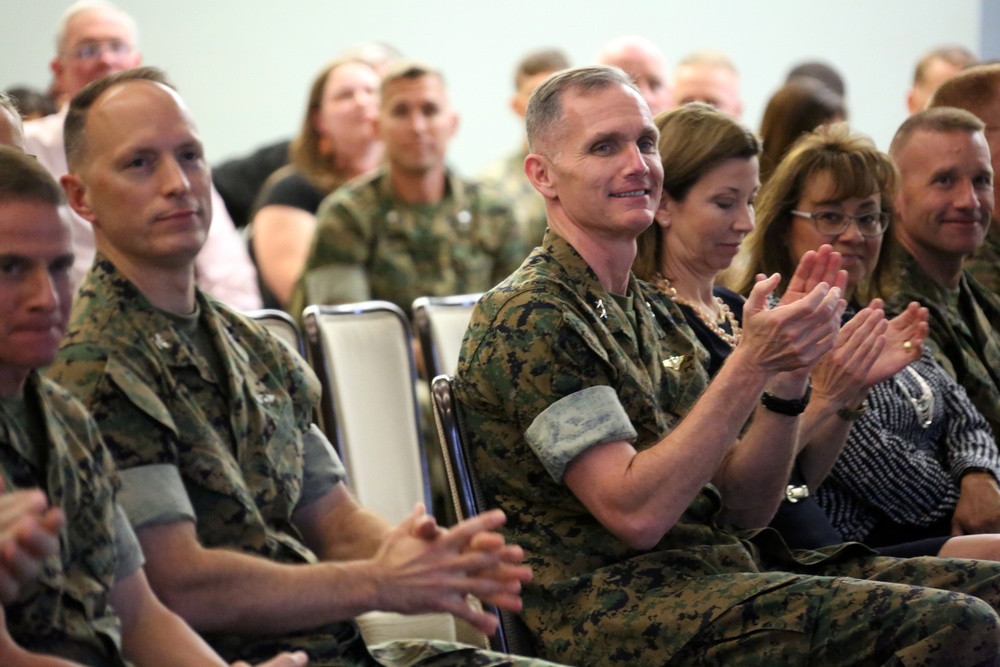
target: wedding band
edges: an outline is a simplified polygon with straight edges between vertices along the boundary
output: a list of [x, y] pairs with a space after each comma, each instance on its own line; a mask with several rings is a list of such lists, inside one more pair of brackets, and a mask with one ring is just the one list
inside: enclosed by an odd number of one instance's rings
[[908, 351], [912, 350], [913, 346], [912, 342], [908, 340], [903, 342], [902, 346], [905, 351]]

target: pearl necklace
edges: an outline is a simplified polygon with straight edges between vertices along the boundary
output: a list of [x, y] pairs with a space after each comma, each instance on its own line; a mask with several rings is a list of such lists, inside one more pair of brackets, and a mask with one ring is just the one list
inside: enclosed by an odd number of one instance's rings
[[[657, 274], [655, 281], [659, 288], [676, 303], [687, 306], [692, 309], [700, 321], [715, 335], [731, 347], [735, 347], [740, 340], [742, 331], [738, 321], [727, 304], [718, 295], [713, 297], [720, 310], [718, 319], [714, 318], [710, 313], [706, 313], [701, 306], [680, 296], [669, 280], [661, 274]], [[732, 333], [726, 331], [719, 323], [728, 323]]]
[[904, 383], [896, 376], [895, 381], [913, 407], [919, 424], [924, 430], [932, 425], [935, 405], [935, 398], [932, 389], [920, 374], [908, 365], [905, 369], [917, 383], [921, 392], [919, 397], [913, 396]]

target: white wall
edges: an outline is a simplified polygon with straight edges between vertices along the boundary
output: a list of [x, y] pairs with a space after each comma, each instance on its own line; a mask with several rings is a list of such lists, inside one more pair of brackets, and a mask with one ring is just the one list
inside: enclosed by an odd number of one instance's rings
[[[514, 64], [526, 51], [547, 46], [563, 47], [575, 65], [590, 62], [602, 43], [619, 34], [643, 34], [658, 42], [672, 63], [695, 48], [714, 47], [730, 52], [742, 72], [747, 123], [756, 128], [768, 96], [781, 84], [790, 65], [804, 59], [822, 58], [840, 69], [848, 80], [848, 103], [853, 123], [885, 148], [905, 114], [904, 98], [916, 59], [927, 49], [945, 43], [959, 43], [979, 51], [981, 0], [843, 0], [834, 3], [811, 0], [664, 0], [654, 1], [456, 0], [285, 0], [119, 0], [118, 4], [137, 19], [145, 63], [165, 68], [196, 114], [212, 161], [243, 153], [270, 140], [291, 135], [297, 127], [309, 81], [324, 62], [346, 46], [362, 40], [391, 42], [408, 55], [442, 67], [463, 121], [451, 152], [451, 163], [470, 174], [518, 143], [521, 129], [507, 108]], [[53, 30], [68, 0], [0, 0], [0, 88], [23, 82], [43, 88], [48, 82], [47, 64], [54, 51]]]

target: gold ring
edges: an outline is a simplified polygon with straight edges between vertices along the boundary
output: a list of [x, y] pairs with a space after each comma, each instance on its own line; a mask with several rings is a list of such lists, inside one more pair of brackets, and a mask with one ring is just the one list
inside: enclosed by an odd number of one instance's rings
[[913, 349], [913, 344], [908, 340], [907, 340], [903, 342], [902, 346], [905, 351], [909, 351]]

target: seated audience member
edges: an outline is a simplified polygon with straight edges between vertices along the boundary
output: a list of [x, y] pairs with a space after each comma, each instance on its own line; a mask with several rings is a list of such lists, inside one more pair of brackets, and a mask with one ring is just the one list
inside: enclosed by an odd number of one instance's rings
[[[953, 537], [1000, 531], [1000, 492], [995, 481], [1000, 472], [1000, 456], [988, 425], [962, 389], [933, 358], [928, 348], [918, 355], [921, 339], [902, 330], [890, 333], [883, 356], [901, 356], [900, 371], [879, 382], [859, 372], [848, 344], [813, 371], [813, 403], [824, 402], [818, 434], [805, 439], [798, 461], [802, 479], [837, 531], [826, 543], [855, 539], [893, 556], [933, 555], [1000, 560], [997, 536]], [[808, 252], [828, 243], [841, 254], [848, 277], [845, 293], [851, 313], [894, 290], [896, 244], [891, 230], [897, 173], [889, 157], [876, 149], [871, 140], [843, 124], [819, 129], [796, 144], [757, 197], [757, 228], [748, 240], [749, 262], [741, 288], [750, 289], [757, 273], [786, 273]], [[806, 529], [820, 522], [806, 520], [798, 503], [783, 503], [778, 526], [793, 547], [816, 548]], [[845, 339], [856, 334], [849, 322], [841, 333]]]
[[[994, 211], [993, 168], [982, 121], [966, 111], [944, 107], [925, 110], [907, 119], [897, 131], [888, 150], [900, 173], [900, 184], [894, 204], [898, 219], [893, 229], [902, 249], [898, 288], [888, 303], [895, 309], [916, 300], [929, 309], [930, 336], [937, 360], [965, 389], [973, 403], [989, 422], [994, 438], [1000, 437], [1000, 298], [965, 271], [962, 263], [982, 245]], [[982, 481], [995, 483], [988, 475]]]
[[23, 124], [15, 101], [7, 94], [0, 92], [0, 145], [12, 146], [23, 151], [25, 147]]
[[[274, 172], [291, 162], [290, 147], [293, 141], [284, 139], [259, 148], [249, 155], [231, 159], [213, 168], [213, 181], [220, 194], [231, 217], [238, 227], [244, 227], [252, 220], [260, 194], [267, 180]], [[365, 42], [348, 48], [336, 56], [337, 60], [360, 60], [373, 65], [380, 75], [388, 64], [401, 58], [402, 54], [390, 45], [374, 42]]]
[[[523, 554], [490, 531], [504, 521], [501, 512], [487, 513], [444, 531], [419, 507], [396, 528], [356, 504], [344, 483], [344, 468], [312, 420], [319, 386], [308, 366], [262, 327], [203, 293], [194, 284], [193, 262], [207, 233], [211, 180], [199, 136], [189, 111], [158, 70], [139, 67], [89, 85], [71, 103], [66, 125], [70, 172], [63, 180], [72, 206], [94, 225], [98, 256], [75, 303], [68, 331], [49, 376], [70, 389], [90, 410], [120, 470], [123, 504], [147, 556], [147, 572], [153, 589], [226, 657], [268, 655], [285, 647], [306, 649], [314, 665], [376, 664], [428, 665], [511, 664], [511, 659], [441, 642], [389, 642], [368, 651], [352, 618], [373, 609], [404, 612], [449, 611], [489, 633], [497, 618], [472, 607], [465, 597], [472, 594], [514, 611], [520, 607], [519, 586], [531, 573], [519, 563]], [[122, 156], [141, 155], [159, 168], [119, 169]]]
[[725, 53], [713, 50], [695, 51], [680, 61], [675, 70], [673, 95], [676, 104], [681, 105], [693, 102], [704, 102], [738, 119], [742, 117], [743, 105], [740, 89], [740, 77], [734, 63]]
[[674, 98], [672, 93], [666, 59], [659, 47], [652, 40], [639, 36], [629, 35], [618, 37], [602, 47], [597, 57], [597, 64], [617, 67], [623, 70], [634, 82], [654, 115], [672, 108]]
[[[57, 54], [50, 64], [59, 90], [66, 100], [58, 113], [25, 123], [26, 148], [58, 179], [67, 172], [63, 127], [69, 100], [86, 85], [107, 75], [141, 64], [141, 55], [136, 44], [136, 27], [132, 18], [104, 0], [78, 0], [64, 12], [57, 33]], [[196, 264], [199, 284], [209, 293], [236, 308], [246, 309], [260, 308], [261, 302], [255, 271], [242, 241], [236, 231], [217, 192], [213, 189], [213, 222], [208, 241]], [[94, 236], [92, 226], [71, 212], [73, 228], [74, 264], [71, 276], [75, 292], [93, 262], [94, 252]]]
[[[550, 231], [520, 269], [479, 301], [463, 346], [456, 387], [485, 496], [508, 511], [507, 535], [523, 545], [536, 577], [525, 589], [523, 617], [545, 653], [567, 662], [638, 665], [755, 663], [760, 664], [975, 664], [997, 660], [997, 604], [1000, 564], [953, 560], [901, 561], [873, 556], [863, 545], [851, 544], [820, 552], [790, 553], [774, 531], [736, 532], [766, 525], [785, 493], [810, 369], [833, 346], [844, 304], [826, 279], [835, 276], [838, 256], [826, 249], [814, 255], [792, 279], [785, 303], [769, 310], [764, 303], [780, 276], [761, 281], [746, 303], [741, 341], [710, 385], [702, 363], [704, 354], [674, 303], [656, 298], [630, 273], [637, 236], [654, 221], [663, 179], [654, 121], [636, 88], [615, 68], [577, 68], [554, 75], [537, 89], [529, 105], [527, 174], [546, 199]], [[736, 195], [728, 191], [705, 205], [720, 208]], [[741, 429], [760, 401], [753, 421], [740, 439]]]
[[47, 95], [27, 86], [15, 86], [7, 89], [6, 94], [13, 98], [20, 113], [22, 120], [34, 120], [55, 113], [56, 109], [52, 99]]
[[409, 312], [415, 297], [439, 296], [486, 291], [520, 264], [525, 254], [511, 210], [498, 195], [476, 183], [459, 178], [446, 167], [446, 150], [458, 127], [458, 115], [451, 105], [440, 72], [412, 61], [401, 61], [390, 66], [381, 83], [378, 128], [385, 147], [386, 165], [340, 188], [323, 202], [318, 215], [318, 224], [305, 269], [289, 310], [299, 314], [306, 305], [384, 299]]
[[[3, 536], [0, 540], [0, 598], [6, 630], [0, 639], [0, 661], [4, 665], [70, 665], [26, 652], [44, 653], [89, 665], [200, 665], [224, 665], [203, 640], [153, 596], [142, 569], [142, 554], [131, 527], [116, 502], [116, 481], [112, 461], [88, 412], [67, 392], [36, 371], [52, 362], [68, 322], [71, 300], [69, 273], [72, 257], [68, 212], [61, 189], [44, 168], [18, 150], [0, 146], [0, 336], [0, 478], [11, 493], [1, 496]], [[305, 655], [278, 657], [271, 665], [305, 665]]]
[[976, 56], [964, 46], [952, 45], [935, 48], [922, 56], [915, 67], [912, 85], [907, 94], [907, 106], [910, 116], [925, 109], [928, 102], [938, 88], [945, 82], [963, 70], [976, 64], [978, 60]]
[[761, 122], [760, 133], [763, 149], [760, 158], [760, 181], [765, 184], [770, 175], [790, 148], [801, 136], [814, 130], [819, 126], [846, 120], [846, 110], [842, 98], [815, 79], [799, 78], [785, 84], [770, 97]]
[[[524, 172], [524, 159], [528, 153], [526, 141], [522, 139], [520, 146], [506, 157], [488, 166], [480, 175], [479, 180], [497, 190], [510, 205], [520, 229], [520, 234], [525, 246], [531, 249], [540, 243], [546, 228], [544, 201], [528, 180]], [[518, 63], [514, 77], [515, 91], [510, 101], [511, 109], [523, 121], [530, 95], [539, 84], [552, 73], [569, 67], [569, 61], [562, 51], [550, 49], [531, 52]]]
[[943, 83], [936, 91], [928, 104], [929, 108], [952, 107], [963, 109], [973, 114], [985, 124], [984, 133], [990, 152], [993, 175], [993, 191], [994, 205], [992, 219], [983, 242], [975, 252], [965, 260], [965, 267], [975, 279], [1000, 296], [1000, 223], [997, 205], [1000, 200], [1000, 64], [973, 66]]
[[369, 172], [382, 162], [383, 147], [377, 133], [379, 75], [372, 66], [361, 60], [343, 59], [331, 62], [315, 78], [311, 87], [301, 128], [290, 149], [291, 164], [275, 173], [264, 186], [253, 221], [251, 248], [261, 280], [266, 306], [283, 308], [287, 306], [296, 282], [301, 276], [316, 227], [316, 212], [324, 198], [350, 179]]
[[846, 99], [846, 84], [842, 75], [833, 66], [821, 61], [805, 61], [793, 67], [787, 74], [785, 83], [789, 83], [803, 78], [815, 80], [824, 85], [842, 99]]

